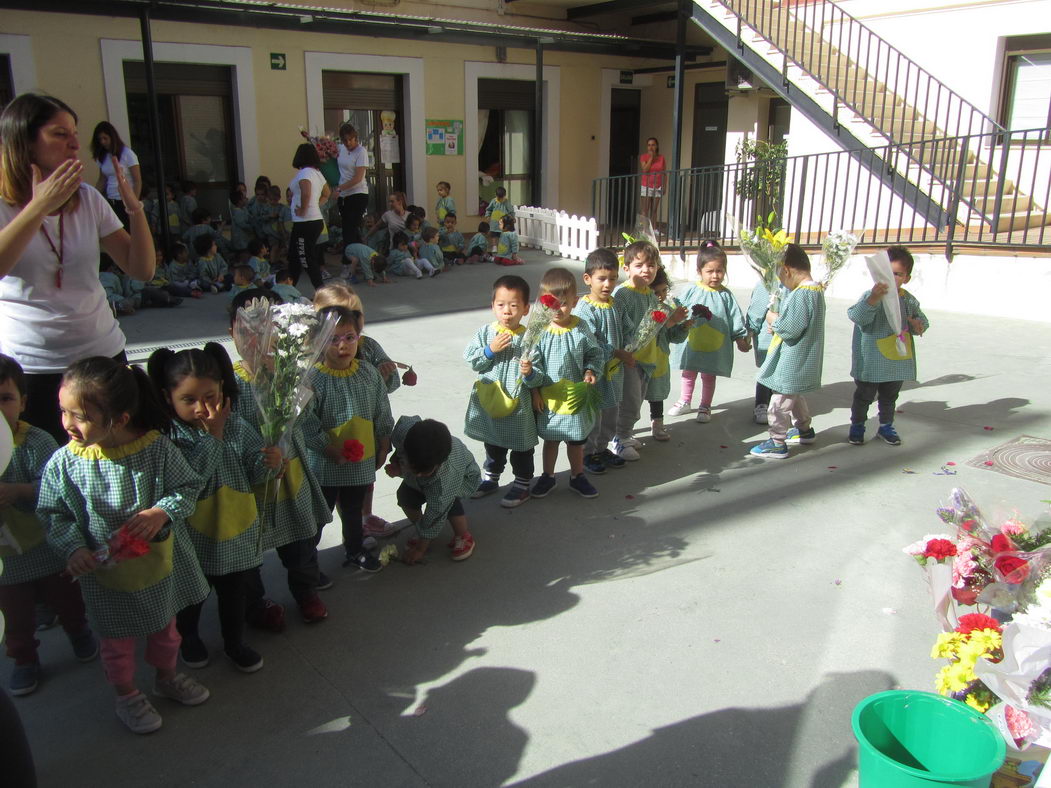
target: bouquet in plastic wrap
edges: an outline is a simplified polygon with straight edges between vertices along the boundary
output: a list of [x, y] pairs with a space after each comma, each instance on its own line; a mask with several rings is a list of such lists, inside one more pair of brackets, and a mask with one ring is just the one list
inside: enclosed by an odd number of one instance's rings
[[139, 537], [130, 535], [124, 526], [112, 532], [104, 545], [94, 551], [93, 555], [100, 568], [104, 569], [113, 567], [122, 562], [146, 555], [150, 550], [149, 542]]
[[780, 295], [778, 271], [784, 256], [784, 248], [788, 242], [788, 237], [784, 230], [771, 228], [769, 224], [775, 217], [771, 213], [767, 223], [761, 223], [754, 229], [744, 228], [734, 217], [728, 216], [739, 239], [740, 248], [745, 254], [751, 266], [761, 278], [767, 290], [771, 293], [769, 309], [776, 312]]
[[905, 356], [907, 349], [905, 342], [907, 332], [903, 319], [895, 278], [890, 264], [890, 260], [885, 250], [881, 250], [875, 255], [865, 258], [874, 283], [882, 283], [887, 285], [888, 290], [881, 300], [881, 304], [889, 324], [898, 330], [895, 344], [899, 354]]
[[[548, 292], [540, 296], [530, 310], [522, 340], [520, 352], [520, 357], [524, 359], [531, 359], [542, 335], [558, 314], [563, 305], [558, 298]], [[522, 381], [520, 378], [517, 384], [520, 391]]]
[[822, 251], [826, 273], [820, 285], [827, 291], [833, 279], [846, 265], [859, 242], [860, 238], [843, 230], [839, 230], [831, 233], [825, 238], [822, 244]]
[[260, 414], [260, 430], [265, 443], [287, 449], [283, 440], [302, 414], [313, 393], [309, 384], [310, 373], [335, 331], [337, 319], [334, 315], [319, 316], [311, 305], [289, 304], [274, 305], [264, 299], [254, 299], [238, 310], [233, 329], [244, 360], [255, 376], [252, 388]]

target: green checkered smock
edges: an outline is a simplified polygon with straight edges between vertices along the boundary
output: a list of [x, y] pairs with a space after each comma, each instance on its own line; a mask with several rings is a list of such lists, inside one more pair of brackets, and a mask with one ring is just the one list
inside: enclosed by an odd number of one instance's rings
[[[447, 520], [451, 509], [457, 498], [466, 499], [476, 491], [481, 480], [481, 473], [477, 463], [462, 441], [452, 435], [452, 446], [450, 455], [432, 476], [423, 477], [413, 475], [406, 461], [401, 462], [404, 484], [422, 493], [426, 499], [422, 518], [414, 525], [421, 539], [434, 539], [439, 535]], [[404, 457], [404, 440], [412, 426], [421, 420], [419, 416], [404, 416], [399, 418], [392, 435], [392, 446]]]
[[[613, 364], [614, 359], [613, 351], [624, 347], [620, 321], [612, 300], [606, 303], [595, 301], [588, 295], [579, 300], [573, 311], [573, 315], [579, 316], [591, 331], [607, 356], [607, 362], [602, 374], [598, 375], [599, 381], [596, 386], [602, 397], [599, 408], [603, 410], [619, 405], [622, 396], [624, 377], [624, 366], [620, 363]], [[612, 366], [614, 372], [609, 371]]]
[[312, 383], [315, 392], [311, 404], [322, 431], [325, 435], [326, 445], [335, 446], [342, 450], [347, 440], [357, 440], [363, 445], [363, 456], [360, 461], [335, 464], [311, 446], [310, 457], [311, 465], [322, 486], [360, 486], [374, 483], [376, 475], [376, 460], [381, 441], [389, 438], [394, 425], [386, 389], [375, 367], [355, 358], [346, 370], [339, 370], [317, 363]]
[[174, 419], [172, 439], [189, 463], [205, 481], [197, 500], [196, 510], [187, 520], [187, 531], [202, 569], [206, 575], [218, 576], [253, 568], [261, 562], [261, 534], [254, 485], [263, 483], [274, 474], [264, 464], [262, 439], [257, 430], [236, 413], [232, 413], [225, 424], [221, 442], [207, 432]]
[[[312, 538], [320, 526], [332, 520], [332, 513], [326, 503], [316, 476], [309, 465], [306, 435], [317, 436], [316, 418], [309, 407], [289, 435], [284, 458], [287, 464], [282, 478], [255, 486], [255, 490], [260, 517], [261, 539], [260, 551], [264, 551], [306, 538]], [[260, 423], [260, 416], [249, 377], [240, 361], [234, 367], [239, 392], [234, 411], [258, 430]], [[318, 447], [323, 448], [323, 440]]]
[[41, 484], [37, 513], [47, 524], [47, 540], [65, 561], [77, 548], [97, 549], [134, 514], [155, 507], [165, 510], [171, 520], [152, 541], [150, 553], [78, 578], [89, 618], [96, 633], [106, 638], [141, 637], [165, 628], [177, 612], [206, 598], [209, 589], [187, 534], [186, 518], [193, 513], [202, 481], [172, 442], [155, 430], [131, 442], [114, 448], [89, 447], [74, 441], [56, 451], [46, 466]]
[[372, 265], [372, 259], [379, 254], [378, 252], [365, 244], [361, 243], [351, 243], [346, 245], [344, 252], [344, 256], [349, 259], [357, 260], [366, 281], [370, 281], [375, 279], [375, 274]]
[[[657, 363], [654, 372], [646, 381], [645, 399], [652, 402], [663, 401], [670, 395], [671, 387], [671, 367], [670, 360], [672, 343], [678, 345], [686, 340], [689, 330], [688, 319], [672, 327], [662, 327], [656, 339]], [[683, 305], [680, 301], [672, 297], [665, 305], [670, 312]]]
[[[621, 328], [622, 347], [626, 347], [637, 334], [640, 324], [647, 313], [654, 311], [658, 308], [659, 302], [651, 288], [636, 288], [629, 283], [619, 285], [613, 292], [612, 297]], [[651, 363], [638, 361], [638, 365], [648, 376], [654, 371], [655, 365]]]
[[748, 336], [744, 318], [733, 294], [725, 287], [711, 288], [697, 281], [687, 289], [681, 299], [688, 312], [696, 305], [704, 305], [712, 311], [711, 321], [700, 318], [695, 320], [684, 343], [676, 349], [676, 368], [729, 377], [732, 373], [735, 349], [734, 340]]
[[[766, 316], [769, 310], [770, 294], [763, 281], [759, 281], [752, 292], [749, 305], [745, 315], [746, 327], [750, 334], [754, 335], [753, 350], [757, 367], [761, 367], [766, 357], [773, 335], [766, 322]], [[780, 286], [782, 301], [789, 291]]]
[[773, 324], [774, 336], [765, 362], [756, 381], [779, 394], [802, 394], [818, 389], [821, 383], [824, 343], [825, 304], [823, 288], [809, 279], [782, 298], [780, 315]]
[[[367, 362], [378, 369], [380, 365], [391, 360], [382, 347], [374, 338], [367, 336], [362, 336], [359, 341], [357, 357]], [[400, 376], [396, 368], [383, 380], [388, 394], [392, 393], [400, 387], [401, 383]]]
[[856, 303], [848, 309], [847, 315], [853, 323], [851, 376], [856, 380], [875, 383], [916, 380], [915, 340], [912, 334], [907, 332], [904, 337], [906, 352], [903, 356], [899, 353], [893, 338], [902, 330], [908, 330], [908, 318], [918, 318], [923, 324], [925, 331], [929, 325], [929, 320], [921, 310], [918, 300], [908, 291], [899, 289], [899, 302], [903, 324], [897, 331], [890, 325], [881, 303], [872, 306], [866, 302], [872, 290], [866, 291]]
[[594, 386], [587, 386], [586, 394], [572, 410], [560, 407], [552, 411], [550, 399], [551, 391], [548, 387], [556, 387], [567, 383], [578, 384], [584, 381], [584, 370], [592, 369], [597, 379], [602, 375], [608, 358], [595, 337], [580, 318], [574, 316], [571, 326], [563, 327], [551, 323], [541, 336], [537, 346], [538, 359], [534, 364], [533, 376], [541, 376], [540, 394], [545, 403], [537, 418], [537, 432], [540, 439], [554, 441], [581, 441], [586, 439], [593, 428], [598, 410], [600, 393]]
[[[37, 517], [35, 499], [31, 502], [21, 502], [0, 508], [0, 526], [3, 530], [0, 540], [0, 556], [3, 560], [0, 585], [10, 585], [27, 582], [61, 572], [66, 568], [66, 561], [54, 551], [46, 541], [44, 523]], [[0, 483], [15, 484], [31, 484], [39, 492], [40, 480], [48, 460], [57, 449], [57, 443], [50, 434], [23, 421], [19, 421], [13, 436], [14, 448], [9, 465], [0, 478]]]
[[[465, 420], [465, 434], [475, 440], [516, 451], [532, 450], [538, 442], [535, 416], [532, 410], [530, 388], [541, 385], [541, 377], [534, 374], [529, 382], [520, 381], [521, 338], [526, 328], [520, 325], [512, 331], [494, 322], [481, 327], [464, 351], [464, 359], [478, 375], [478, 380], [472, 388]], [[494, 416], [483, 407], [480, 391], [492, 391], [497, 385], [508, 398], [515, 394], [518, 403], [508, 416]], [[499, 333], [512, 333], [513, 337], [510, 345], [489, 359], [485, 352], [491, 342]]]

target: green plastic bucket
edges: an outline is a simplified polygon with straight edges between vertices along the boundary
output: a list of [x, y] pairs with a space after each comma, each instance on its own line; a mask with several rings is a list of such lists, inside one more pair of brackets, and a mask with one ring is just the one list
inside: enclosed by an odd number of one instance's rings
[[992, 774], [1004, 763], [1006, 743], [987, 718], [961, 702], [932, 693], [917, 691], [886, 691], [870, 696], [859, 703], [852, 714], [853, 732], [859, 744], [860, 788], [930, 788], [938, 785], [988, 788]]

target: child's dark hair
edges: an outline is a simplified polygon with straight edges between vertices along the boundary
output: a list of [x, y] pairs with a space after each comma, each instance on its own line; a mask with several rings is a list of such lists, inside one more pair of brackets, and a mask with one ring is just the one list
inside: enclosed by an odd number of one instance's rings
[[422, 221], [426, 219], [426, 209], [421, 206], [408, 206], [407, 210]]
[[21, 396], [26, 396], [27, 392], [24, 370], [14, 358], [0, 353], [0, 384], [12, 381]]
[[397, 248], [404, 244], [408, 244], [408, 237], [403, 231], [398, 231], [392, 236], [391, 243], [392, 248]]
[[517, 292], [525, 304], [528, 304], [530, 300], [530, 287], [527, 281], [522, 277], [515, 275], [503, 275], [493, 282], [493, 296], [495, 297], [496, 290], [501, 288]]
[[428, 227], [423, 230], [421, 235], [422, 239], [425, 243], [429, 243], [438, 237], [439, 233], [437, 229], [433, 227]]
[[914, 258], [907, 248], [903, 246], [898, 245], [889, 247], [886, 251], [888, 257], [891, 262], [899, 262], [905, 267], [907, 275], [911, 277], [914, 265]]
[[457, 220], [457, 216], [455, 212], [449, 210], [444, 217], [443, 221], [451, 218], [454, 222]]
[[267, 245], [262, 239], [255, 237], [248, 242], [247, 249], [248, 253], [252, 256], [258, 256]]
[[413, 214], [406, 217], [406, 227], [409, 227], [411, 224], [418, 225], [421, 223], [420, 217]]
[[447, 190], [451, 190], [451, 186], [448, 182], [444, 181], [439, 181], [436, 186], [443, 187]]
[[231, 359], [223, 346], [214, 342], [209, 342], [201, 349], [191, 349], [175, 352], [168, 348], [161, 348], [152, 354], [147, 363], [147, 371], [159, 401], [165, 404], [170, 418], [174, 416], [168, 397], [164, 397], [164, 392], [170, 392], [187, 377], [204, 378], [220, 383], [223, 397], [229, 398], [232, 404], [237, 404], [238, 388]]
[[808, 255], [802, 247], [794, 243], [790, 243], [785, 245], [783, 252], [783, 257], [782, 262], [785, 267], [795, 270], [809, 273], [812, 269]]
[[371, 258], [371, 263], [374, 273], [379, 274], [386, 272], [388, 265], [387, 257], [381, 254], [377, 254]]
[[267, 190], [272, 185], [270, 180], [267, 176], [263, 175], [259, 175], [256, 180], [254, 185], [253, 192], [258, 192], [264, 186]]
[[659, 249], [648, 241], [641, 240], [633, 242], [626, 247], [624, 253], [624, 268], [628, 267], [633, 262], [636, 257], [641, 255], [646, 257], [653, 263], [659, 267], [661, 266], [661, 259]]
[[496, 188], [495, 193], [496, 197], [501, 201], [507, 196], [507, 192], [505, 188], [501, 186]]
[[210, 216], [209, 212], [202, 208], [197, 208], [191, 213], [191, 222], [196, 225], [198, 224], [207, 223]]
[[237, 206], [245, 199], [245, 195], [241, 191], [239, 188], [235, 188], [230, 191], [229, 196], [229, 200], [232, 205]]
[[186, 245], [179, 241], [175, 241], [170, 244], [169, 255], [169, 259], [173, 261], [178, 259], [179, 254], [188, 251]]
[[250, 282], [255, 280], [255, 270], [250, 266], [246, 264], [240, 264], [233, 267], [232, 273], [236, 275], [240, 275], [243, 277], [247, 277]]
[[504, 231], [511, 232], [515, 231], [515, 218], [510, 215], [506, 215], [500, 218], [501, 226], [504, 230]]
[[425, 419], [412, 426], [407, 433], [402, 447], [408, 467], [415, 473], [428, 473], [440, 466], [451, 455], [452, 439], [449, 430], [443, 423], [432, 419]]
[[196, 190], [196, 185], [193, 181], [185, 180], [180, 183], [180, 189], [183, 194], [188, 194], [192, 191]]
[[485, 221], [481, 221], [478, 226], [477, 232], [482, 234], [486, 234], [490, 232], [490, 224]]
[[701, 243], [697, 256], [696, 263], [696, 268], [699, 273], [707, 263], [715, 261], [721, 263], [724, 270], [727, 268], [727, 257], [724, 250], [715, 242], [710, 240], [706, 240]]
[[198, 256], [203, 256], [207, 254], [216, 243], [216, 239], [209, 232], [196, 237], [193, 242], [194, 250]]
[[157, 430], [168, 434], [171, 426], [167, 410], [158, 399], [147, 373], [140, 366], [130, 366], [108, 357], [96, 356], [80, 360], [71, 365], [62, 376], [61, 387], [69, 390], [78, 401], [99, 411], [110, 425], [123, 413], [129, 413], [128, 427], [141, 430]]
[[336, 305], [329, 305], [318, 310], [318, 315], [323, 318], [325, 316], [331, 314], [336, 316], [337, 324], [349, 323], [353, 325], [359, 332], [363, 326], [364, 314], [359, 310], [350, 309], [344, 306]]
[[274, 305], [278, 305], [284, 303], [283, 299], [276, 293], [271, 290], [262, 288], [251, 288], [243, 291], [234, 296], [230, 305], [230, 324], [232, 328], [235, 321], [238, 310], [243, 307], [252, 300], [256, 298], [267, 300]]
[[277, 283], [281, 283], [287, 280], [291, 280], [292, 278], [291, 272], [286, 268], [279, 268], [274, 273], [274, 281]]
[[575, 297], [577, 283], [573, 275], [569, 270], [559, 267], [548, 268], [540, 281], [540, 289], [545, 293], [549, 293], [565, 303]]
[[657, 270], [654, 279], [650, 284], [650, 288], [654, 288], [662, 286], [668, 286], [670, 289], [670, 280], [665, 269], [662, 267]]
[[618, 271], [620, 265], [615, 252], [611, 249], [600, 247], [593, 251], [586, 257], [584, 274], [592, 275], [595, 271], [602, 270]]

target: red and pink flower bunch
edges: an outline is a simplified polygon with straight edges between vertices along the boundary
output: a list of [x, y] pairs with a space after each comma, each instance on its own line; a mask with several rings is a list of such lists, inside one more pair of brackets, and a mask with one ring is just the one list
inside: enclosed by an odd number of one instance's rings
[[315, 147], [321, 161], [323, 162], [329, 159], [334, 159], [338, 158], [338, 141], [332, 138], [324, 136], [313, 136], [307, 133], [306, 129], [300, 128], [300, 134]]

